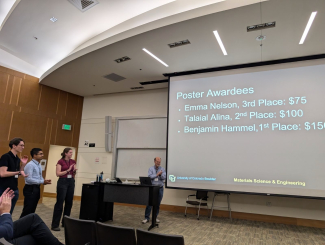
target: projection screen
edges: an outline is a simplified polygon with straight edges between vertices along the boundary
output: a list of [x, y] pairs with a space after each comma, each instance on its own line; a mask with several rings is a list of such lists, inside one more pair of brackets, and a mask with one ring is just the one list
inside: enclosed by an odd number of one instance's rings
[[325, 59], [313, 60], [213, 72], [171, 77], [169, 83], [167, 157], [167, 187], [172, 188], [213, 190], [246, 193], [252, 193], [325, 198], [325, 63]]

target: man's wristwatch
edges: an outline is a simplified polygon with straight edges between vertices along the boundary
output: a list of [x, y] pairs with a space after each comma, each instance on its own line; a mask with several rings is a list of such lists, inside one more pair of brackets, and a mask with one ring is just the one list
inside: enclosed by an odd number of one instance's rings
[[19, 171], [18, 175], [21, 175], [21, 171]]

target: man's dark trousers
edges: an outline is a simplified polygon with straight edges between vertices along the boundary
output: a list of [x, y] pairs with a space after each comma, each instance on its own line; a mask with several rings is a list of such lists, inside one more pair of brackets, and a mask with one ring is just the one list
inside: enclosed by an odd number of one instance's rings
[[27, 185], [27, 183], [24, 187], [23, 191], [24, 197], [24, 207], [22, 213], [20, 217], [21, 218], [29, 214], [34, 213], [35, 213], [39, 199], [40, 199], [40, 185]]

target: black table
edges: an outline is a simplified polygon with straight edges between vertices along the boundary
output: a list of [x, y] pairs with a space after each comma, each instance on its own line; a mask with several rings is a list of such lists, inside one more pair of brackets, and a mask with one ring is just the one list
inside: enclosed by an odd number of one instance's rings
[[156, 223], [156, 215], [159, 202], [159, 189], [162, 187], [156, 186], [129, 184], [107, 183], [100, 182], [96, 182], [93, 184], [83, 184], [80, 212], [79, 219], [90, 219], [98, 221], [102, 221], [113, 220], [113, 212], [114, 202], [121, 203], [135, 204], [153, 206], [152, 213], [152, 223], [148, 230], [159, 226]]

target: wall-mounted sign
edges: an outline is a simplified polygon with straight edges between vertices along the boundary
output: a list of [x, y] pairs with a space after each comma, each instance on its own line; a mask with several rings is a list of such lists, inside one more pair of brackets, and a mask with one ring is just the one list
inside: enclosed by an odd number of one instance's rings
[[71, 130], [71, 125], [63, 124], [62, 127], [63, 130]]
[[46, 159], [42, 159], [40, 162], [40, 164], [43, 172], [44, 171], [45, 171], [47, 160]]

